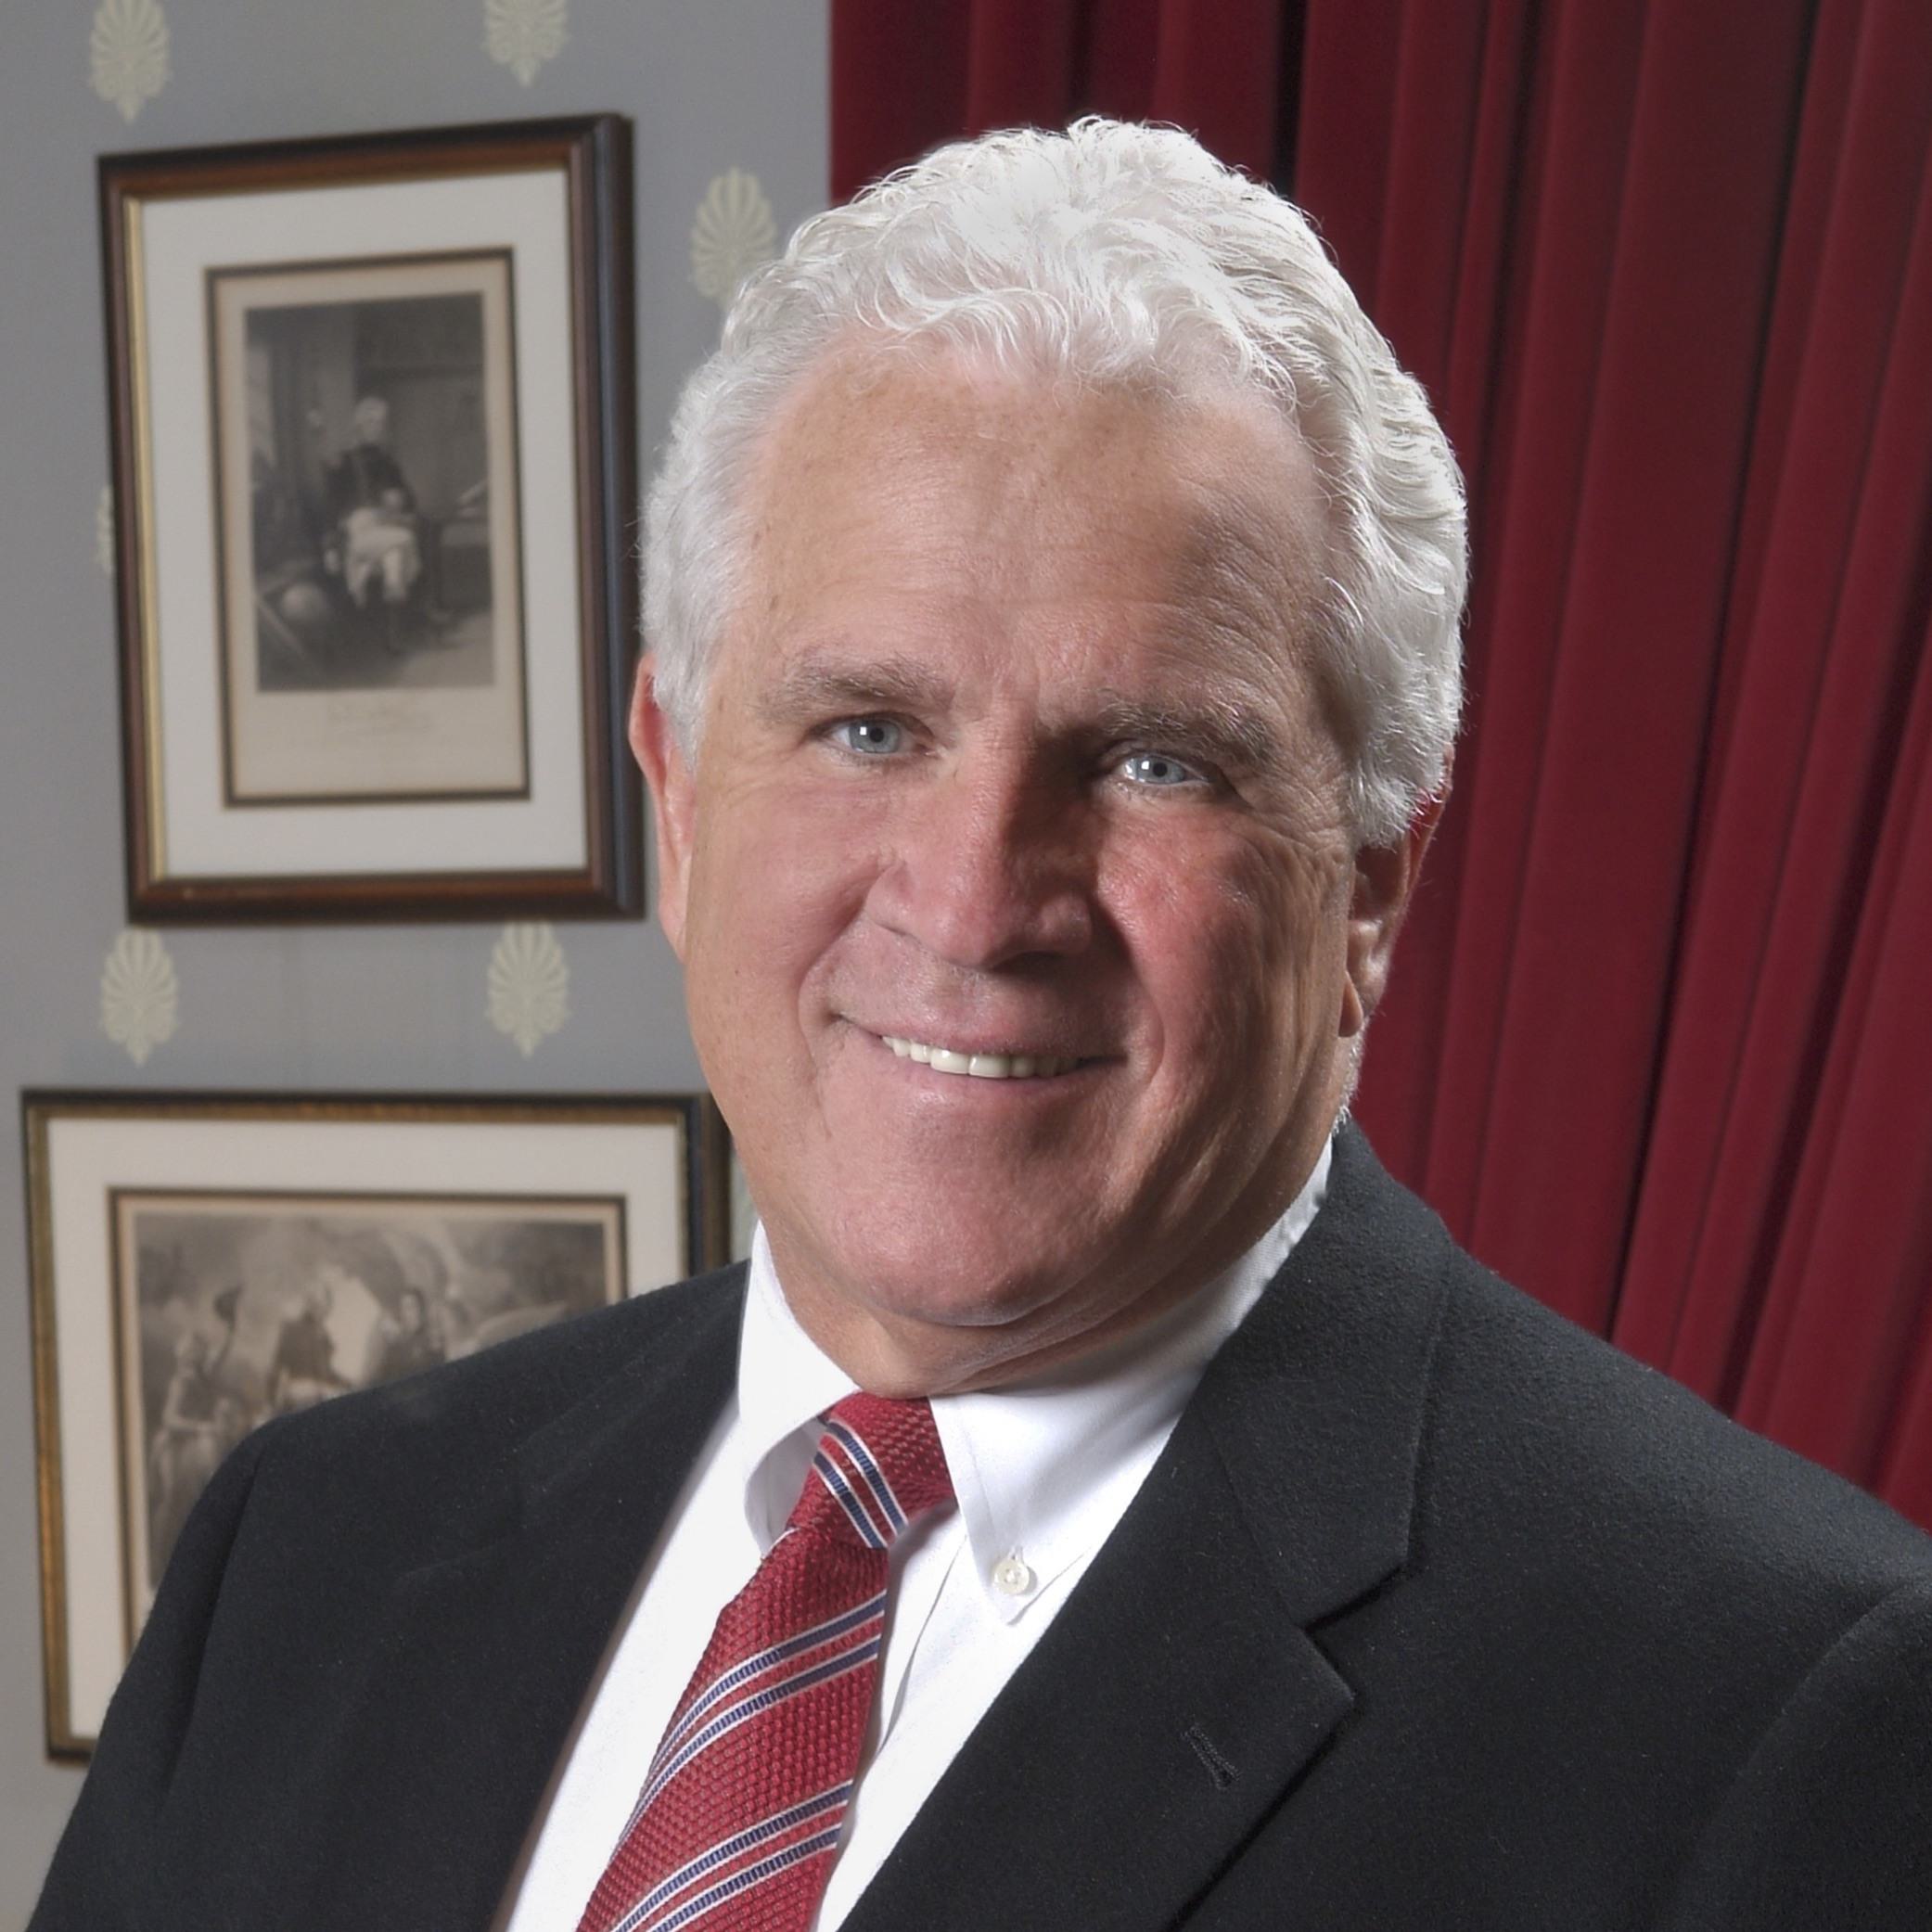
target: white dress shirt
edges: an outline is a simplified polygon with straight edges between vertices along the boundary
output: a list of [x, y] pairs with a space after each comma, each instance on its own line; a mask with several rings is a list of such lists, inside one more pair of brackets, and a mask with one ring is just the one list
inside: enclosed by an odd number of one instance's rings
[[[1154, 1324], [1033, 1381], [931, 1402], [957, 1502], [913, 1524], [891, 1549], [889, 1602], [873, 1736], [816, 1924], [821, 1932], [838, 1926], [989, 1707], [1044, 1631], [1152, 1468], [1203, 1370], [1312, 1221], [1325, 1189], [1330, 1156], [1325, 1146], [1308, 1184], [1262, 1240], [1222, 1276]], [[572, 1932], [625, 1824], [650, 1755], [708, 1643], [719, 1611], [743, 1588], [788, 1518], [808, 1474], [822, 1414], [856, 1387], [792, 1319], [761, 1228], [754, 1238], [736, 1392], [696, 1465], [608, 1649], [496, 1922], [502, 1932]]]

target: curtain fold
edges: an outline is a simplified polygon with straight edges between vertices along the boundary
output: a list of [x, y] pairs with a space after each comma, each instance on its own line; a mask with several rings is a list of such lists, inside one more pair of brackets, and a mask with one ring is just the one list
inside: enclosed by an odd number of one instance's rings
[[831, 17], [831, 189], [837, 200], [942, 141], [1024, 123], [1060, 125], [1084, 111], [1174, 122], [1193, 132], [1214, 152], [1264, 180], [1276, 169], [1284, 59], [1300, 50], [1285, 45], [1285, 0], [834, 0]]
[[1180, 121], [1227, 160], [1291, 186], [1402, 360], [1426, 382], [1468, 474], [1476, 576], [1468, 629], [1469, 721], [1456, 751], [1455, 793], [1414, 906], [1355, 1106], [1385, 1158], [1481, 1257], [1558, 1309], [1932, 1527], [1932, 8], [1920, 0], [941, 0], [917, 12], [879, 0], [834, 0], [834, 185], [841, 194], [940, 139], [1025, 120], [1056, 124], [1085, 109]]
[[1731, 677], [1674, 1019], [1618, 1337], [1720, 1402], [1734, 1400], [1751, 1363], [1757, 1320], [1788, 1222], [1798, 1239], [1804, 1212], [1791, 1197], [1808, 1145], [1827, 1129], [1817, 1107], [1847, 987], [1845, 959], [1861, 915], [1872, 915], [1871, 852], [1888, 791], [1906, 777], [1898, 737], [1907, 688], [1924, 655], [1914, 602], [1928, 523], [1927, 277], [1924, 175], [1932, 119], [1932, 32], [1908, 13], [1842, 6], [1824, 10], [1774, 339], [1766, 369], [1766, 416], [1727, 643]]

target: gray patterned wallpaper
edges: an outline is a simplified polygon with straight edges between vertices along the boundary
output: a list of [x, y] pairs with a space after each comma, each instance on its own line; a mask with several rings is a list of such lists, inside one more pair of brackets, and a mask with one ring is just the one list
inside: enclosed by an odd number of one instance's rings
[[[0, 1089], [10, 1123], [20, 1086], [324, 1088], [494, 1092], [684, 1089], [698, 1084], [675, 966], [654, 923], [125, 931], [106, 418], [93, 163], [100, 152], [614, 109], [635, 122], [639, 451], [646, 474], [680, 379], [714, 337], [723, 294], [825, 195], [826, 32], [825, 0], [14, 0], [0, 18]], [[0, 1926], [22, 1924], [79, 1782], [78, 1772], [45, 1761], [25, 1245], [18, 1125], [9, 1124], [0, 1162]]]

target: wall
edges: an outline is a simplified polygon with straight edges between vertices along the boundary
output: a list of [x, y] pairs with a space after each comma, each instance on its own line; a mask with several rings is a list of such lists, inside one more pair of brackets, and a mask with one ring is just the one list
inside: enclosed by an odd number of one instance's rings
[[[689, 1089], [698, 1083], [674, 962], [652, 922], [560, 927], [570, 975], [569, 1021], [527, 1056], [488, 1019], [485, 977], [496, 930], [480, 927], [168, 930], [178, 982], [178, 1025], [139, 1065], [102, 1030], [103, 962], [124, 923], [116, 661], [110, 582], [96, 557], [96, 510], [109, 470], [93, 163], [105, 151], [611, 109], [635, 122], [639, 446], [646, 473], [681, 378], [715, 337], [719, 307], [693, 284], [690, 230], [710, 183], [734, 166], [758, 177], [782, 235], [825, 197], [825, 17], [820, 0], [109, 0], [9, 6], [0, 35], [0, 1106], [25, 1085], [474, 1091]], [[23, 1923], [79, 1782], [78, 1771], [45, 1761], [25, 1242], [17, 1127], [0, 1163], [0, 1928]], [[129, 119], [91, 83], [90, 30], [97, 17], [160, 12], [166, 30], [166, 78]], [[485, 45], [491, 16], [501, 29], [562, 18], [562, 42], [524, 81]]]

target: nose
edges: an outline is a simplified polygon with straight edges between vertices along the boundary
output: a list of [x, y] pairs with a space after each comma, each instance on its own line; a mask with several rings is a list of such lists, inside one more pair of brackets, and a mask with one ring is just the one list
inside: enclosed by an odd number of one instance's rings
[[933, 778], [895, 814], [893, 851], [874, 883], [870, 909], [875, 918], [953, 966], [988, 971], [1030, 958], [1075, 955], [1091, 944], [1094, 924], [1091, 864], [1084, 851], [1079, 799], [1014, 756], [966, 757]]

